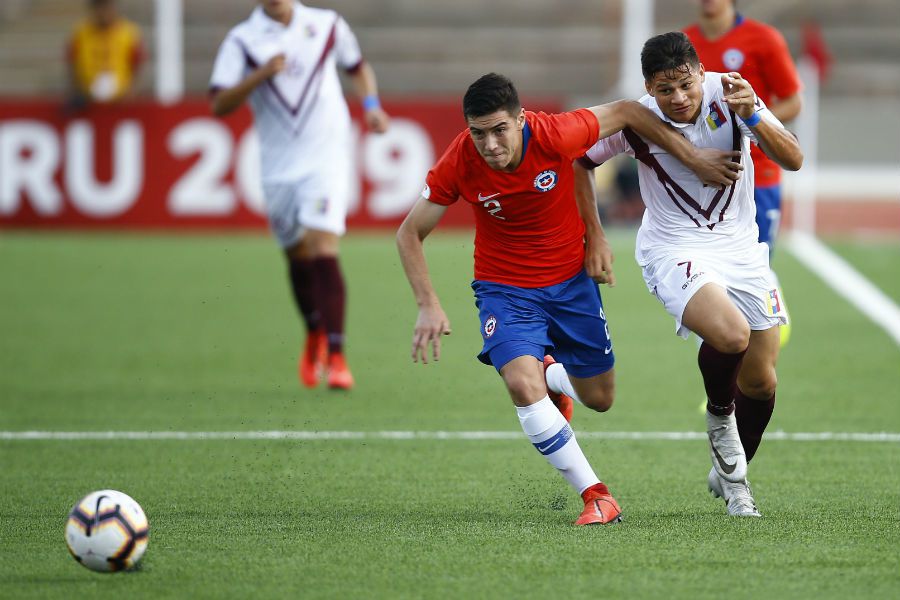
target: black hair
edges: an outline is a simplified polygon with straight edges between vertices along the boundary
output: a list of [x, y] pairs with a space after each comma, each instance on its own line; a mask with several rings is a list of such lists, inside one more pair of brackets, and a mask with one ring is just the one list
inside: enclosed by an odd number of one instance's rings
[[485, 116], [504, 109], [513, 117], [517, 116], [521, 107], [517, 91], [511, 80], [504, 76], [496, 73], [489, 73], [481, 77], [469, 86], [463, 98], [463, 113], [466, 118]]
[[649, 81], [658, 73], [663, 72], [669, 75], [677, 72], [686, 73], [689, 66], [699, 71], [700, 61], [695, 49], [686, 34], [682, 32], [670, 32], [650, 38], [644, 45], [641, 54], [641, 67], [645, 81]]

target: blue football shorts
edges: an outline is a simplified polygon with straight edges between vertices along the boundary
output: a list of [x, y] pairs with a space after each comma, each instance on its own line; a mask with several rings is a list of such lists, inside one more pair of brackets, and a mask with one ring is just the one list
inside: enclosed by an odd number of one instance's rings
[[475, 293], [484, 344], [478, 359], [483, 363], [494, 366], [498, 371], [512, 359], [522, 356], [532, 356], [542, 362], [544, 354], [550, 354], [565, 367], [568, 374], [577, 378], [593, 377], [609, 370], [614, 366], [614, 355], [599, 288], [583, 269], [579, 274], [559, 284], [537, 288], [526, 288], [479, 280], [473, 281], [472, 286]]
[[756, 221], [759, 231], [759, 242], [768, 244], [770, 251], [774, 249], [774, 243], [777, 236], [781, 218], [781, 189], [779, 185], [765, 187], [755, 187], [754, 198], [756, 206]]

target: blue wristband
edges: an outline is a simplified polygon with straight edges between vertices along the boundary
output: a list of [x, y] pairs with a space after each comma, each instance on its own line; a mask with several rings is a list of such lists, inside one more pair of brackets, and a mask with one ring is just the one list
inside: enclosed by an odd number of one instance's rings
[[742, 118], [743, 122], [749, 127], [755, 126], [760, 122], [761, 118], [758, 111], [753, 113], [751, 117], [746, 119]]
[[364, 97], [362, 102], [362, 106], [365, 111], [369, 111], [375, 109], [380, 108], [380, 103], [379, 99], [377, 95], [372, 94]]

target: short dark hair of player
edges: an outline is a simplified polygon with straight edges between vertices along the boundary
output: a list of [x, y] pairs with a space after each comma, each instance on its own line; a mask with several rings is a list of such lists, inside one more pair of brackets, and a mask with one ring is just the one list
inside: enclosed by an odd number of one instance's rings
[[649, 81], [658, 73], [663, 72], [669, 75], [678, 72], [686, 73], [686, 67], [692, 67], [699, 71], [700, 61], [695, 49], [686, 34], [682, 32], [670, 32], [650, 38], [644, 45], [641, 54], [641, 67], [645, 81]]
[[505, 110], [513, 117], [517, 116], [521, 107], [517, 91], [511, 80], [504, 76], [496, 73], [489, 73], [481, 77], [468, 87], [463, 99], [463, 112], [465, 118], [480, 117], [492, 114], [500, 110]]

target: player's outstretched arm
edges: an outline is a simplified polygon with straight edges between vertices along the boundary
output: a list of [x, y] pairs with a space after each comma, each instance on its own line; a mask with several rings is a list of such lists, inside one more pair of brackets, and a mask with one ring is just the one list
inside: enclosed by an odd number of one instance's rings
[[378, 133], [383, 133], [387, 130], [390, 120], [388, 115], [382, 108], [378, 99], [377, 83], [374, 71], [368, 62], [364, 62], [350, 76], [351, 83], [356, 93], [363, 102], [364, 120], [369, 130]]
[[757, 112], [756, 95], [749, 82], [736, 72], [722, 74], [724, 98], [728, 105], [752, 131], [760, 147], [766, 155], [786, 170], [797, 171], [802, 166], [803, 155], [797, 138], [777, 121], [762, 117]]
[[576, 161], [573, 164], [576, 202], [579, 213], [585, 225], [585, 268], [588, 275], [598, 284], [606, 283], [611, 287], [615, 287], [615, 279], [612, 267], [614, 256], [601, 224], [597, 208], [593, 172], [586, 169]]
[[412, 358], [414, 362], [428, 362], [428, 346], [432, 345], [432, 356], [435, 361], [440, 359], [441, 336], [451, 334], [450, 323], [441, 305], [430, 279], [423, 244], [424, 240], [439, 222], [447, 208], [420, 197], [401, 225], [396, 236], [397, 247], [405, 273], [413, 291], [419, 309], [412, 342]]
[[239, 83], [233, 87], [217, 90], [211, 99], [211, 110], [217, 116], [225, 116], [240, 107], [253, 90], [266, 80], [280, 72], [285, 68], [285, 54], [278, 54], [248, 75]]
[[713, 149], [697, 149], [672, 127], [660, 119], [650, 110], [636, 101], [628, 100], [620, 100], [614, 102], [589, 108], [597, 116], [600, 126], [600, 139], [616, 133], [626, 127], [630, 128], [642, 137], [661, 147], [693, 171], [705, 185], [722, 186], [729, 185], [738, 179], [743, 168], [737, 160], [740, 153]]

